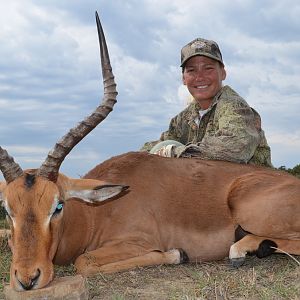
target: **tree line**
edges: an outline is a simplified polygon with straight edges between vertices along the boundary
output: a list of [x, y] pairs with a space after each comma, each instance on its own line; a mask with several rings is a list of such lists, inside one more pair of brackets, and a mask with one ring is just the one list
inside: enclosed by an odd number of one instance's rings
[[297, 164], [295, 167], [291, 168], [287, 168], [284, 166], [279, 167], [278, 169], [281, 170], [285, 171], [299, 178], [300, 178], [300, 164]]

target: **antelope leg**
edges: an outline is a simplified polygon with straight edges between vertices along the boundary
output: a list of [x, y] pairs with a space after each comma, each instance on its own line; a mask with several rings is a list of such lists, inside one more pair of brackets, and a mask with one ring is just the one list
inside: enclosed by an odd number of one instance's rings
[[273, 253], [281, 253], [284, 251], [290, 254], [300, 255], [300, 240], [287, 240], [256, 236], [251, 234], [248, 234], [240, 240], [232, 245], [230, 248], [229, 257], [231, 262], [234, 267], [238, 267], [244, 263], [245, 257], [247, 253], [254, 253], [257, 257], [262, 258], [270, 255]]
[[77, 258], [75, 265], [77, 269], [77, 272], [85, 276], [92, 275], [98, 273], [111, 273], [128, 270], [137, 267], [141, 267], [154, 265], [171, 264], [180, 264], [188, 261], [188, 258], [185, 252], [181, 249], [174, 249], [164, 252], [157, 250], [141, 251], [141, 247], [130, 245], [123, 245], [125, 246], [103, 247], [86, 253]]

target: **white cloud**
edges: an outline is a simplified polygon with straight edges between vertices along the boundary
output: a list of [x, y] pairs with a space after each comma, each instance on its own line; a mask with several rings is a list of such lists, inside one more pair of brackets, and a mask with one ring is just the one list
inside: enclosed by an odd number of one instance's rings
[[269, 139], [271, 143], [280, 145], [284, 145], [287, 147], [289, 147], [295, 149], [295, 148], [300, 149], [300, 130], [298, 130], [292, 133], [282, 132], [271, 132], [269, 136]]
[[[111, 1], [101, 0], [77, 1], [73, 2], [54, 0], [36, 1], [11, 0], [0, 4], [0, 136], [2, 145], [14, 145], [18, 140], [19, 150], [9, 148], [27, 164], [35, 164], [47, 154], [48, 147], [98, 105], [102, 91], [98, 44], [93, 13], [98, 8], [104, 26], [119, 93], [118, 102], [112, 114], [73, 151], [64, 163], [63, 170], [72, 174], [82, 173], [79, 169], [92, 166], [100, 160], [125, 151], [138, 148], [145, 141], [159, 137], [160, 132], [167, 129], [170, 118], [183, 109], [189, 96], [181, 82], [181, 72], [179, 67], [180, 49], [185, 43], [200, 36], [217, 40], [221, 47], [228, 72], [227, 82], [261, 113], [265, 130], [274, 154], [275, 164], [291, 166], [299, 163], [299, 130], [300, 97], [299, 32], [300, 22], [299, 18], [300, 4], [295, 0], [263, 0], [259, 2], [252, 0], [212, 1], [196, 0], [153, 0]], [[80, 162], [81, 152], [89, 163]], [[29, 151], [32, 146], [21, 147], [21, 145], [34, 145], [35, 150]]]
[[12, 152], [18, 155], [27, 154], [42, 154], [47, 153], [48, 150], [47, 149], [43, 147], [33, 146], [15, 145], [11, 145], [7, 146], [4, 146], [4, 148], [11, 152]]
[[118, 74], [118, 80], [123, 83], [124, 89], [126, 93], [129, 97], [141, 97], [148, 92], [151, 88], [151, 84], [155, 78], [155, 76], [158, 71], [158, 65], [154, 64], [144, 61], [140, 61], [132, 57], [124, 55], [121, 54], [117, 59], [115, 67], [116, 69], [116, 74]]
[[32, 100], [28, 99], [24, 100], [14, 100], [14, 105], [12, 105], [11, 100], [7, 99], [1, 99], [0, 97], [0, 109], [4, 109], [11, 112], [16, 111], [20, 111], [24, 112], [29, 111], [40, 111], [41, 109], [45, 111], [57, 111], [61, 110], [70, 111], [76, 110], [76, 107], [73, 105], [65, 103], [47, 103], [47, 105], [44, 104], [37, 100]]
[[272, 153], [273, 163], [275, 167], [284, 166], [288, 168], [293, 168], [294, 166], [299, 164], [299, 160], [300, 138], [300, 131], [298, 130], [293, 132], [281, 131], [277, 132], [272, 130], [270, 130], [268, 138], [270, 143], [272, 146]]

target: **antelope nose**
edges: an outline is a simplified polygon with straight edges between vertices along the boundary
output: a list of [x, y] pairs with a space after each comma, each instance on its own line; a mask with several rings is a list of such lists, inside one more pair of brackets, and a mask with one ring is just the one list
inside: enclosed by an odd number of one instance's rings
[[31, 290], [37, 283], [41, 274], [41, 273], [40, 269], [37, 269], [35, 273], [31, 276], [25, 276], [28, 278], [22, 278], [22, 279], [18, 277], [17, 269], [15, 272], [15, 276], [18, 282], [23, 289], [24, 290]]

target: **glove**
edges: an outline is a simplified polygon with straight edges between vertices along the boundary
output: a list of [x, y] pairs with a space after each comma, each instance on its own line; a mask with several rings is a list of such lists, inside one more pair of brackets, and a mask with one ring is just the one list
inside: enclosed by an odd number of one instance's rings
[[173, 145], [166, 145], [168, 146], [164, 146], [156, 151], [156, 152], [152, 153], [163, 157], [175, 157], [174, 148], [177, 146]]

